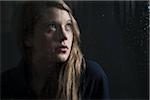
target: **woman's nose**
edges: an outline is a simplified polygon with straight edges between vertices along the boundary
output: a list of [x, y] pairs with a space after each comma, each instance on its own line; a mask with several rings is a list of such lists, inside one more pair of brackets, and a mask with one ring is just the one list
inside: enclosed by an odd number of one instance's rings
[[59, 40], [62, 41], [67, 40], [67, 31], [66, 33], [65, 28], [61, 27], [59, 31]]

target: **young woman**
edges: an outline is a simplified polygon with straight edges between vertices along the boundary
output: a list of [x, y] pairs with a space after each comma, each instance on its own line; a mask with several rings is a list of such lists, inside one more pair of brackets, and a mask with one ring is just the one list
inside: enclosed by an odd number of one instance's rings
[[1, 87], [2, 89], [1, 94], [2, 98], [10, 98], [14, 99], [18, 98], [22, 99], [26, 98], [27, 99], [62, 99], [67, 100], [90, 99], [108, 99], [109, 97], [107, 78], [104, 72], [100, 66], [96, 63], [92, 61], [88, 60], [84, 60], [83, 55], [79, 47], [80, 33], [76, 21], [72, 15], [71, 9], [67, 6], [65, 2], [61, 0], [57, 0], [55, 1], [48, 1], [38, 2], [40, 1], [32, 2], [26, 2], [23, 7], [23, 17], [22, 21], [23, 27], [23, 31], [20, 37], [21, 41], [22, 52], [24, 57], [19, 66], [13, 69], [9, 70], [2, 75], [2, 80]]

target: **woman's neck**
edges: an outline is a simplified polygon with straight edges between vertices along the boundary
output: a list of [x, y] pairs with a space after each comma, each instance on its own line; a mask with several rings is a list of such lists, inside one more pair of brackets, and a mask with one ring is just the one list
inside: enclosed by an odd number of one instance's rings
[[48, 80], [51, 80], [51, 84], [56, 84], [59, 76], [60, 66], [56, 64], [48, 64], [50, 65], [43, 64], [39, 64], [37, 61], [37, 63], [32, 65], [32, 82], [31, 82], [33, 90], [34, 90], [37, 95], [37, 96], [41, 94], [41, 92], [45, 85]]

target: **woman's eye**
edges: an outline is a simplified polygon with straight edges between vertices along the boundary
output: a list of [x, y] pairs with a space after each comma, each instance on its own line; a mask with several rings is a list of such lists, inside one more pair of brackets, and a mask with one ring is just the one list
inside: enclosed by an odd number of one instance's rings
[[72, 31], [72, 24], [71, 23], [67, 23], [65, 27], [66, 31]]
[[51, 22], [48, 26], [48, 28], [52, 31], [56, 31], [57, 29], [57, 28], [56, 24], [52, 23]]

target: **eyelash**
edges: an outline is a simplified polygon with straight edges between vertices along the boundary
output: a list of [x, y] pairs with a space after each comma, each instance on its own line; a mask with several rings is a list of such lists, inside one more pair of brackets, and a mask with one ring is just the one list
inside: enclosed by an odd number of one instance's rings
[[57, 29], [57, 28], [56, 24], [52, 23], [51, 22], [48, 26], [51, 30], [52, 31], [56, 31]]
[[[65, 27], [65, 28], [67, 31], [71, 31], [72, 29], [72, 23], [67, 23]], [[69, 26], [69, 29], [67, 29], [67, 26]]]

